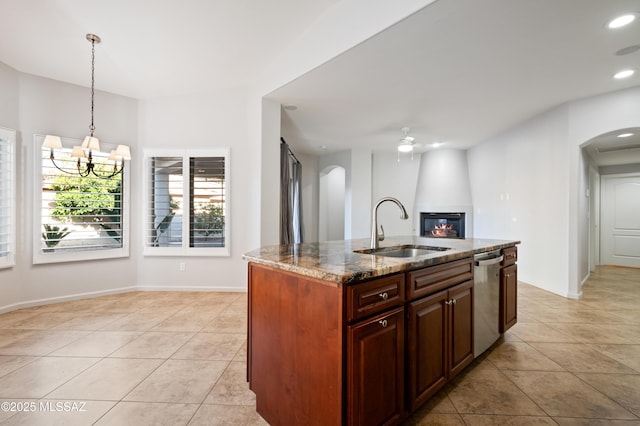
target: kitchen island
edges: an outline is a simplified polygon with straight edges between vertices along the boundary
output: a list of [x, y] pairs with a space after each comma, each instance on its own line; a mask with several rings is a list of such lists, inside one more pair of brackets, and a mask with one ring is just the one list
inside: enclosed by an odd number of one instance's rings
[[271, 425], [357, 425], [397, 424], [431, 397], [450, 380], [473, 361], [473, 255], [499, 249], [503, 254], [500, 285], [500, 333], [515, 323], [517, 241], [477, 239], [440, 239], [416, 237], [391, 237], [382, 246], [419, 246], [436, 248], [430, 253], [414, 257], [397, 258], [356, 252], [368, 249], [369, 239], [264, 247], [244, 255], [250, 263], [248, 277], [249, 315], [247, 377], [256, 397], [257, 410]]

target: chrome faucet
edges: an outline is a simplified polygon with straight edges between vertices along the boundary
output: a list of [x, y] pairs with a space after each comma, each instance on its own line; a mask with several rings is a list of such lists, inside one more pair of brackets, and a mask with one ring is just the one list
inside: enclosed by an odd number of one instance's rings
[[377, 211], [379, 206], [386, 201], [390, 201], [395, 203], [401, 210], [401, 220], [407, 220], [409, 216], [408, 215], [405, 208], [400, 201], [395, 198], [391, 197], [384, 197], [377, 201], [372, 211], [372, 217], [371, 240], [371, 249], [375, 249], [379, 248], [379, 241], [384, 241], [384, 230], [382, 226], [380, 226], [381, 230], [381, 234], [378, 234], [377, 227]]

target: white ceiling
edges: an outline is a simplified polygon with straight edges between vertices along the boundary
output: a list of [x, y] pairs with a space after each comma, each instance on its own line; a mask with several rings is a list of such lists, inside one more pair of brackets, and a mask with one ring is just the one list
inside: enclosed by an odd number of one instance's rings
[[137, 98], [145, 98], [178, 95], [249, 85], [263, 69], [337, 0], [76, 0], [0, 0], [0, 14], [3, 18], [0, 28], [0, 61], [24, 72], [85, 86], [90, 86], [90, 64], [91, 46], [84, 36], [88, 33], [96, 34], [103, 40], [96, 48], [96, 89]]
[[[640, 12], [640, 0], [439, 0], [433, 4], [364, 43], [270, 94], [272, 98], [284, 104], [295, 104], [299, 109], [285, 112], [284, 122], [292, 145], [302, 152], [320, 153], [323, 145], [330, 151], [353, 147], [393, 150], [402, 135], [400, 128], [410, 126], [417, 143], [425, 145], [440, 141], [446, 142], [445, 147], [465, 149], [557, 105], [576, 99], [640, 85], [640, 73], [625, 81], [612, 80], [612, 74], [625, 67], [640, 68], [640, 51], [624, 56], [616, 56], [616, 50], [640, 43], [640, 18], [629, 27], [613, 31], [604, 28], [607, 22], [623, 12]], [[640, 150], [634, 150], [621, 157], [624, 162], [640, 162]]]
[[[353, 147], [393, 150], [401, 135], [400, 128], [407, 125], [420, 145], [445, 140], [445, 147], [466, 148], [568, 100], [640, 85], [640, 74], [625, 81], [612, 81], [611, 74], [624, 67], [640, 68], [640, 51], [624, 56], [615, 56], [616, 50], [640, 43], [640, 20], [626, 28], [613, 32], [604, 28], [608, 20], [624, 12], [640, 12], [640, 0], [438, 0], [431, 5], [367, 41], [270, 94], [273, 99], [298, 106], [298, 110], [285, 112], [284, 123], [293, 146], [301, 152], [320, 153]], [[0, 27], [0, 60], [20, 71], [85, 86], [90, 85], [90, 45], [84, 34], [97, 33], [104, 41], [96, 47], [96, 89], [142, 99], [192, 93], [250, 85], [267, 65], [338, 0], [107, 0], [0, 0], [0, 16], [6, 17]], [[623, 156], [628, 163], [632, 156]]]

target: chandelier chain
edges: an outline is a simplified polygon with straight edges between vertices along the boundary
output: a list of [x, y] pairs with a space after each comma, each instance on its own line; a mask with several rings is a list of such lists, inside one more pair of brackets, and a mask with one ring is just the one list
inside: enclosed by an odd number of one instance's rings
[[92, 49], [91, 72], [91, 124], [89, 128], [90, 130], [90, 136], [93, 137], [95, 129], [94, 122], [94, 96], [95, 92], [94, 88], [95, 80], [94, 73], [95, 75], [95, 39], [91, 40], [92, 45]]
[[[129, 145], [118, 145], [116, 150], [111, 151], [108, 161], [113, 161], [113, 170], [110, 172], [106, 171], [101, 167], [96, 167], [96, 165], [103, 166], [104, 160], [94, 164], [93, 152], [100, 153], [100, 148], [98, 138], [94, 137], [95, 126], [94, 121], [95, 93], [95, 44], [101, 42], [100, 37], [94, 34], [86, 34], [86, 39], [91, 42], [91, 111], [90, 136], [85, 137], [81, 145], [73, 147], [70, 157], [77, 158], [76, 167], [76, 171], [72, 171], [67, 167], [60, 167], [55, 160], [54, 149], [62, 149], [61, 137], [53, 135], [46, 135], [43, 142], [43, 148], [48, 148], [50, 152], [49, 158], [53, 164], [60, 172], [87, 177], [91, 174], [100, 179], [110, 179], [123, 172], [126, 160], [131, 160], [131, 155]], [[87, 158], [84, 162], [80, 159]]]

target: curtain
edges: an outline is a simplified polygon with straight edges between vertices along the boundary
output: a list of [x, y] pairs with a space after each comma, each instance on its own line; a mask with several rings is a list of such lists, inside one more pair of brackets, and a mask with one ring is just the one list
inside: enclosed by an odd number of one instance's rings
[[302, 205], [301, 194], [301, 164], [292, 154], [287, 143], [282, 140], [281, 146], [280, 159], [281, 172], [280, 177], [280, 244], [285, 245], [303, 243]]

